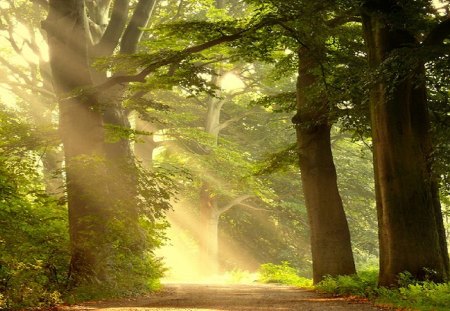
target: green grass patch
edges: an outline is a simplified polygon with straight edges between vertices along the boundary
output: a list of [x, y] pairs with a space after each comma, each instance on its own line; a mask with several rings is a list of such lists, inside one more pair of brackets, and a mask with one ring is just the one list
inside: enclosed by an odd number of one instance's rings
[[281, 265], [277, 265], [272, 263], [262, 264], [259, 270], [259, 281], [263, 283], [273, 283], [303, 287], [312, 287], [312, 280], [299, 276], [296, 269], [290, 266], [289, 262], [284, 261]]
[[358, 275], [331, 277], [326, 277], [323, 281], [316, 285], [317, 290], [336, 295], [355, 295], [369, 298], [376, 303], [415, 310], [434, 311], [445, 311], [450, 310], [450, 283], [437, 284], [430, 281], [416, 281], [411, 278], [409, 273], [402, 273], [399, 278], [399, 288], [393, 288], [377, 287], [377, 277], [378, 271], [374, 269], [359, 272]]

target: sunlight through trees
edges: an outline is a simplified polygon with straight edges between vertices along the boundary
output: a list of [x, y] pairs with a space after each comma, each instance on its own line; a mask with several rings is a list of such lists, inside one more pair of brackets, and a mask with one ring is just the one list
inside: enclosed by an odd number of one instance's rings
[[273, 273], [281, 280], [310, 280], [332, 292], [343, 279], [361, 287], [356, 272], [367, 268], [379, 272], [378, 279], [370, 279], [374, 292], [383, 297], [383, 288], [419, 284], [424, 288], [447, 282], [450, 275], [448, 250], [450, 209], [450, 126], [449, 2], [440, 0], [261, 1], [257, 0], [202, 1], [114, 0], [2, 0], [0, 10], [0, 308], [43, 307], [65, 302], [142, 294], [160, 288], [162, 280], [219, 280], [225, 276], [254, 278], [258, 270]]

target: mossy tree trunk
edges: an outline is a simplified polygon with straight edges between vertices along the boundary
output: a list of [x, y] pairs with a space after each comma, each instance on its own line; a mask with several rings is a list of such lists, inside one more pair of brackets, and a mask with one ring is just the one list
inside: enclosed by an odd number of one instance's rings
[[363, 8], [363, 20], [364, 32], [369, 55], [369, 62], [372, 69], [376, 70], [383, 66], [383, 76], [379, 76], [371, 91], [370, 100], [377, 207], [379, 226], [380, 254], [380, 270], [379, 285], [388, 286], [397, 284], [398, 274], [407, 271], [420, 280], [430, 278], [436, 281], [443, 281], [448, 275], [448, 255], [441, 211], [435, 179], [431, 170], [431, 144], [424, 67], [423, 62], [415, 58], [413, 50], [419, 46], [417, 39], [396, 21], [390, 19], [395, 18], [391, 12], [396, 9], [398, 14], [403, 14], [400, 7], [395, 5], [395, 1], [368, 1], [367, 6]]

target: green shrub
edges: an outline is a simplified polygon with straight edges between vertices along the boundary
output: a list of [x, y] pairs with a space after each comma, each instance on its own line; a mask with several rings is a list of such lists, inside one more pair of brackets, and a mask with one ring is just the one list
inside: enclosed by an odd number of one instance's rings
[[439, 311], [450, 310], [450, 283], [437, 284], [430, 281], [426, 281], [422, 282], [418, 282], [396, 289], [389, 289], [383, 288], [378, 290], [378, 296], [377, 301], [384, 303], [388, 303], [400, 307], [409, 308], [413, 308], [417, 310], [432, 310]]
[[428, 310], [439, 311], [450, 310], [450, 283], [437, 284], [431, 281], [418, 281], [414, 280], [411, 274], [407, 272], [401, 273], [398, 278], [399, 288], [387, 288], [385, 287], [377, 288], [377, 271], [373, 269], [366, 271], [361, 271], [358, 275], [331, 277], [327, 277], [315, 287], [321, 291], [338, 295], [356, 295], [371, 298], [377, 303], [393, 305], [393, 306], [417, 310]]
[[280, 284], [291, 285], [301, 287], [312, 287], [312, 280], [301, 277], [298, 275], [296, 269], [290, 266], [289, 262], [284, 261], [281, 265], [277, 265], [272, 263], [262, 264], [259, 270], [259, 281], [263, 283], [276, 283]]
[[328, 293], [332, 293], [336, 295], [356, 295], [360, 296], [369, 297], [373, 296], [376, 292], [377, 288], [377, 276], [378, 272], [374, 269], [370, 269], [362, 272], [356, 275], [340, 276], [334, 277], [328, 276], [324, 278], [324, 280], [317, 284], [316, 288], [320, 290]]
[[[171, 207], [168, 203], [172, 194], [169, 175], [156, 170], [146, 175], [140, 174], [140, 198], [146, 196], [139, 201], [139, 207], [143, 216], [138, 230], [132, 231], [123, 217], [119, 214], [105, 226], [105, 244], [109, 246], [106, 252], [98, 254], [104, 269], [106, 277], [100, 281], [94, 276], [87, 284], [71, 284], [69, 275], [70, 251], [67, 205], [64, 197], [58, 199], [47, 194], [42, 173], [42, 165], [39, 160], [43, 153], [42, 148], [49, 149], [47, 140], [41, 142], [40, 137], [48, 137], [13, 114], [5, 111], [0, 103], [0, 175], [0, 309], [24, 309], [30, 307], [47, 307], [60, 302], [64, 299], [74, 301], [87, 299], [135, 295], [159, 286], [159, 279], [163, 272], [162, 263], [151, 252], [160, 245], [164, 239], [163, 230], [167, 225], [162, 217], [163, 211]], [[135, 236], [142, 237], [142, 245], [137, 245]], [[150, 192], [155, 196], [149, 197]]]

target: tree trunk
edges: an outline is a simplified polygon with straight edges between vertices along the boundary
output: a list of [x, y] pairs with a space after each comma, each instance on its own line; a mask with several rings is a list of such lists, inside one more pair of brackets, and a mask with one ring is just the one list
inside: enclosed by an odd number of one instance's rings
[[[212, 190], [206, 179], [203, 179], [203, 183], [200, 192], [200, 217], [201, 225], [204, 229], [201, 236], [199, 237], [200, 243], [199, 251], [200, 264], [206, 267], [203, 271], [205, 276], [208, 276], [217, 274], [219, 269], [218, 244], [218, 231], [220, 212], [216, 200], [211, 194]], [[224, 101], [218, 98], [208, 97], [207, 104], [207, 112], [205, 122], [205, 131], [211, 135], [214, 138], [214, 142], [217, 146], [220, 129], [220, 116]], [[218, 79], [215, 76], [213, 83], [217, 84]]]
[[102, 273], [100, 257], [104, 253], [102, 239], [106, 214], [105, 206], [106, 190], [102, 181], [104, 171], [100, 159], [103, 155], [103, 134], [102, 119], [94, 97], [75, 93], [82, 88], [92, 85], [89, 70], [87, 51], [87, 44], [84, 2], [79, 0], [70, 0], [66, 1], [50, 0], [49, 14], [42, 27], [47, 31], [51, 66], [54, 88], [59, 100], [59, 128], [64, 147], [69, 217], [69, 225], [71, 244], [71, 276], [76, 283], [87, 279], [102, 278]]
[[217, 203], [210, 193], [209, 185], [205, 182], [204, 182], [201, 188], [200, 195], [200, 225], [204, 228], [200, 233], [200, 237], [199, 250], [200, 254], [199, 258], [203, 276], [210, 276], [218, 274], [218, 231], [219, 215]]
[[[400, 54], [396, 62], [396, 68], [386, 68], [395, 71], [400, 77], [395, 80], [387, 75], [380, 77], [372, 89], [370, 98], [372, 130], [374, 153], [374, 162], [380, 246], [380, 273], [379, 284], [383, 286], [395, 285], [401, 272], [407, 271], [420, 281], [429, 278], [435, 281], [443, 281], [448, 275], [448, 255], [441, 211], [435, 179], [431, 171], [431, 142], [423, 64], [410, 62], [407, 54]], [[369, 54], [369, 63], [375, 71], [395, 52], [405, 52], [406, 47], [418, 46], [417, 40], [407, 30], [395, 28], [396, 22], [390, 23], [388, 15], [395, 1], [385, 0], [378, 7], [373, 3], [365, 8], [363, 15], [364, 32]], [[407, 67], [407, 72], [400, 71]]]
[[149, 134], [141, 136], [138, 141], [135, 142], [134, 147], [134, 153], [137, 159], [142, 163], [143, 167], [149, 170], [153, 169], [153, 157], [155, 149], [159, 147], [160, 143], [154, 140], [155, 136], [154, 134], [158, 129], [149, 122], [141, 119], [138, 115], [135, 118], [135, 125], [137, 130], [140, 131], [148, 132]]
[[[128, 117], [128, 113], [123, 106], [123, 102], [128, 85], [116, 85], [100, 96], [99, 101], [102, 105], [104, 110], [103, 121], [109, 129], [109, 135], [114, 136], [105, 145], [105, 156], [107, 164], [109, 180], [110, 199], [114, 205], [114, 209], [119, 219], [127, 219], [129, 240], [134, 240], [131, 246], [124, 246], [137, 252], [141, 249], [138, 245], [142, 244], [139, 226], [138, 185], [137, 169], [129, 138], [126, 133], [131, 127]], [[138, 44], [143, 33], [141, 28], [146, 26], [156, 4], [156, 0], [140, 0], [137, 4], [132, 17], [120, 40], [120, 54], [131, 54], [136, 52]], [[93, 56], [110, 56], [114, 50], [109, 42], [102, 42], [103, 38], [99, 38], [100, 42], [92, 51]], [[97, 85], [107, 80], [106, 72], [98, 72], [91, 69]], [[103, 10], [103, 14], [98, 14], [96, 22], [101, 25], [107, 11]], [[119, 34], [121, 31], [116, 30]]]
[[317, 98], [313, 98], [311, 89], [318, 83], [318, 77], [313, 73], [319, 66], [315, 52], [302, 47], [299, 51], [300, 64], [297, 85], [297, 113], [293, 120], [296, 126], [297, 138], [299, 150], [299, 161], [305, 202], [308, 214], [311, 236], [311, 245], [313, 265], [313, 277], [314, 283], [321, 281], [325, 275], [333, 276], [355, 274], [355, 267], [351, 246], [349, 230], [341, 198], [338, 191], [336, 171], [331, 150], [330, 131], [331, 127], [328, 121], [328, 104], [325, 96], [321, 95]]

